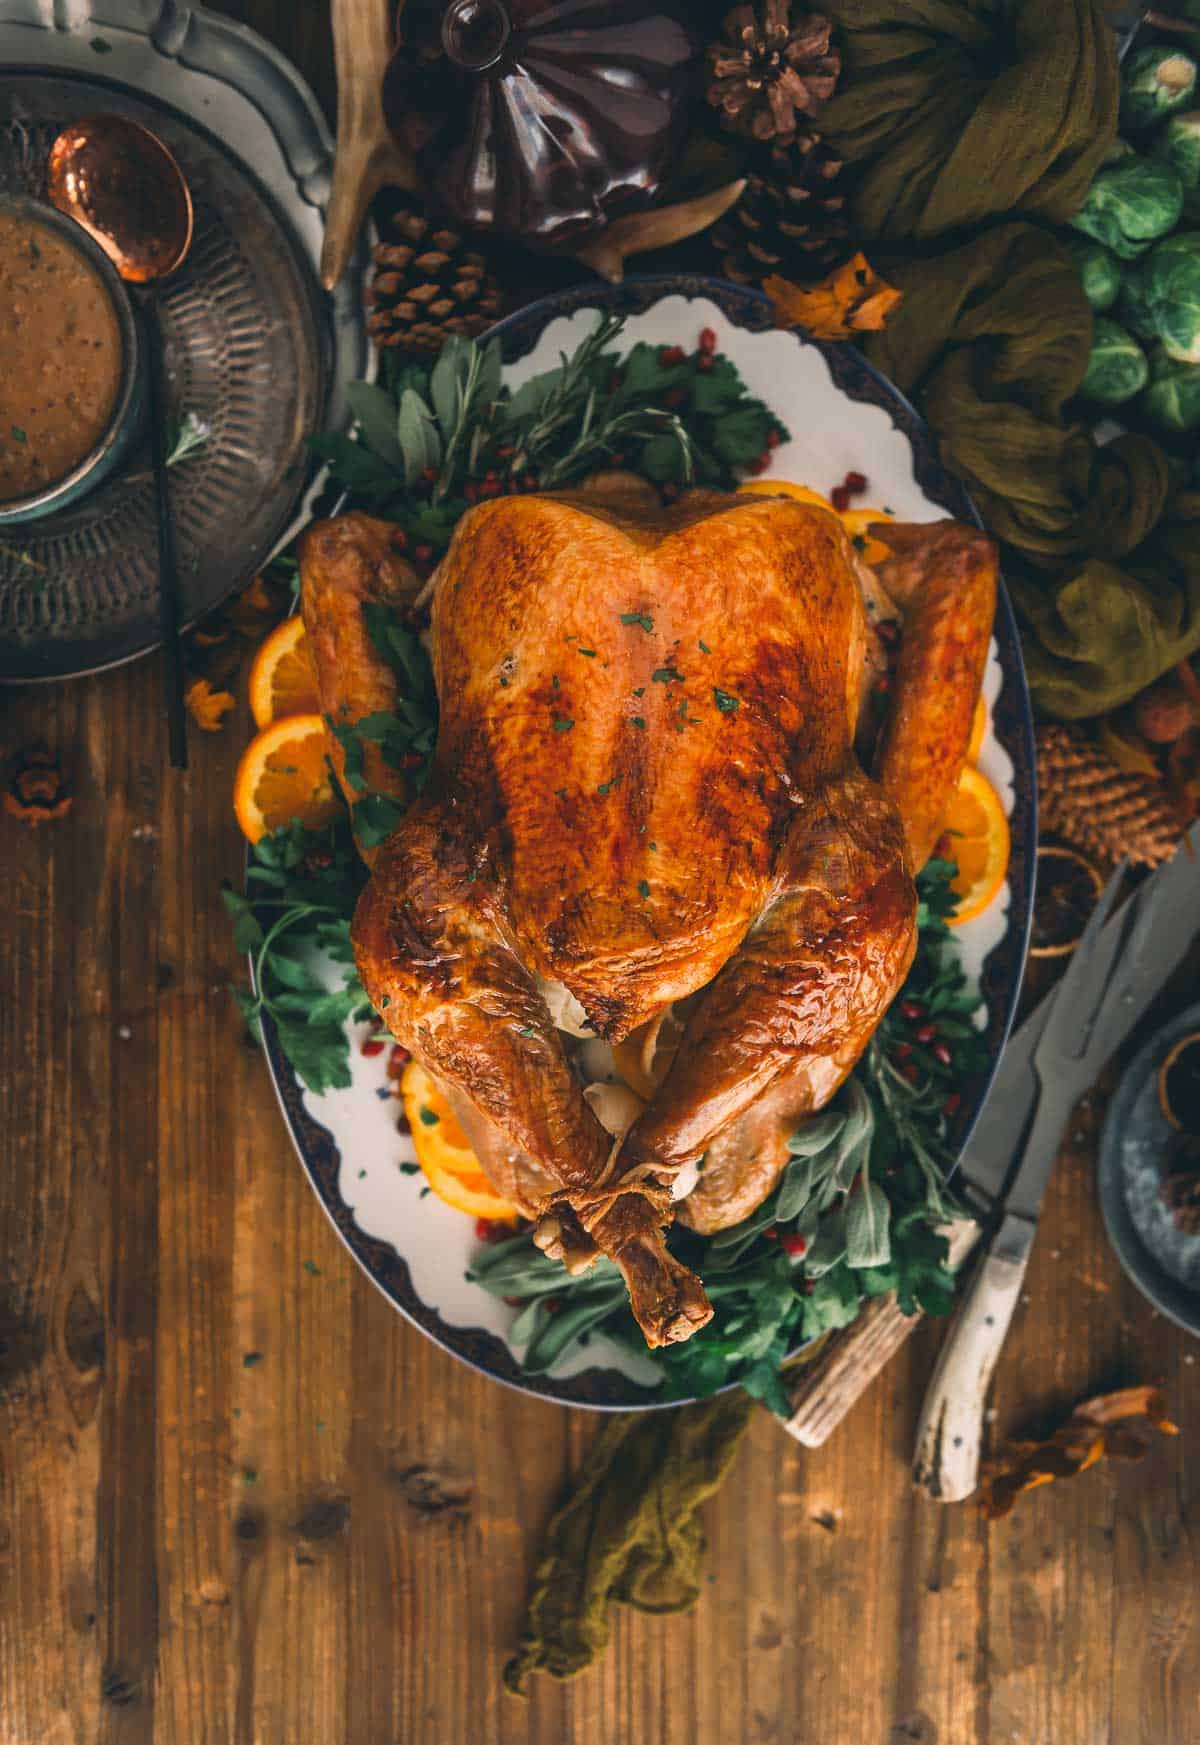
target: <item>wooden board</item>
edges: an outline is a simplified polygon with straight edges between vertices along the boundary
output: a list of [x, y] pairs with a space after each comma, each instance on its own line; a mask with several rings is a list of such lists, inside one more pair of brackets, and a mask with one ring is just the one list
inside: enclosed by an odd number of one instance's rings
[[[802, 1450], [763, 1414], [710, 1515], [709, 1585], [688, 1618], [619, 1617], [604, 1665], [564, 1689], [543, 1681], [524, 1705], [500, 1687], [543, 1521], [594, 1434], [594, 1419], [523, 1398], [475, 1376], [410, 1329], [351, 1265], [306, 1185], [227, 990], [241, 975], [217, 895], [221, 879], [238, 879], [241, 850], [227, 802], [246, 709], [218, 736], [192, 735], [193, 768], [181, 779], [166, 769], [156, 661], [67, 687], [0, 693], [0, 749], [45, 742], [71, 770], [79, 793], [71, 816], [34, 833], [0, 814], [0, 1743], [7, 1745], [626, 1745], [1186, 1745], [1200, 1738], [1196, 1346], [1146, 1307], [1107, 1251], [1092, 1183], [1099, 1098], [1062, 1158], [995, 1400], [994, 1437], [1040, 1425], [1084, 1392], [1161, 1376], [1185, 1435], [1157, 1445], [1144, 1466], [1107, 1468], [1028, 1498], [1010, 1521], [987, 1529], [971, 1506], [940, 1510], [909, 1491], [907, 1465], [917, 1407], [939, 1334], [922, 1330], [822, 1451]], [[332, 89], [323, 6], [248, 0], [237, 10], [298, 55], [326, 100]]]

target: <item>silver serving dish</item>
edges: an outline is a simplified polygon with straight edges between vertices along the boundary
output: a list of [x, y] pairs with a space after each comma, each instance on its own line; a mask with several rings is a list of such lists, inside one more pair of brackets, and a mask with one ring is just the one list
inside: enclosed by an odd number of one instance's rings
[[[334, 146], [315, 99], [286, 58], [243, 25], [175, 0], [75, 0], [68, 13], [56, 0], [0, 0], [0, 190], [40, 196], [48, 146], [61, 125], [85, 112], [126, 114], [162, 136], [187, 174], [196, 205], [197, 235], [189, 261], [160, 297], [174, 419], [192, 414], [211, 428], [207, 442], [171, 474], [187, 623], [191, 624], [248, 581], [306, 520], [324, 477], [309, 443], [313, 435], [346, 427], [345, 384], [368, 373], [369, 353], [361, 309], [365, 248], [335, 295], [321, 291], [318, 274]], [[147, 652], [158, 642], [157, 563], [148, 454], [136, 446], [117, 473], [88, 495], [42, 521], [0, 529], [0, 681], [52, 679], [98, 670]]]

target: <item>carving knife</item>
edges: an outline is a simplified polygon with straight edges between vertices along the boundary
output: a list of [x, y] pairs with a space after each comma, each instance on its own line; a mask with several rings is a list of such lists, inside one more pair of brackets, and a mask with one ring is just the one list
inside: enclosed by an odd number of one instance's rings
[[1016, 1306], [1055, 1156], [1072, 1108], [1140, 1018], [1200, 927], [1200, 824], [1195, 825], [1169, 864], [1143, 884], [1121, 911], [1112, 914], [1123, 868], [1109, 883], [1063, 978], [1011, 1041], [992, 1095], [964, 1159], [959, 1186], [975, 1214], [998, 1224], [942, 1350], [919, 1421], [913, 1481], [938, 1501], [961, 1500], [976, 1487], [985, 1395]]

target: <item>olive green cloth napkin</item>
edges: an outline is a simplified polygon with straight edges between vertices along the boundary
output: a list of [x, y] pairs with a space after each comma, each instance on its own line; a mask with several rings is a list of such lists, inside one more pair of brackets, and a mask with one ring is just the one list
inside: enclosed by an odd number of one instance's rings
[[994, 221], [1017, 213], [1060, 223], [1075, 211], [1115, 133], [1119, 91], [1113, 34], [1097, 0], [988, 4], [972, 0], [832, 0], [828, 8], [841, 26], [847, 69], [844, 92], [825, 109], [822, 125], [853, 167], [851, 200], [855, 233], [874, 245], [875, 263], [905, 295], [884, 329], [866, 342], [869, 358], [916, 401], [937, 436], [943, 461], [970, 491], [989, 530], [1008, 546], [1006, 572], [1023, 623], [1029, 681], [1042, 711], [1079, 718], [1115, 708], [1200, 644], [1200, 559], [1188, 496], [1169, 504], [1168, 460], [1155, 442], [1136, 434], [1099, 446], [1072, 404], [1086, 370], [1093, 320], [1071, 259], [1043, 224]]
[[504, 1684], [515, 1694], [524, 1695], [530, 1673], [540, 1670], [567, 1679], [592, 1663], [608, 1644], [610, 1602], [619, 1601], [649, 1613], [677, 1612], [689, 1608], [699, 1595], [704, 1546], [699, 1507], [722, 1483], [758, 1402], [739, 1390], [697, 1405], [674, 1410], [621, 1415], [609, 1421], [590, 1450], [584, 1474], [547, 1526], [518, 1653], [505, 1667]]
[[1077, 209], [1116, 132], [1119, 89], [1113, 34], [1100, 0], [823, 0], [822, 7], [840, 26], [844, 68], [839, 93], [823, 111], [820, 126], [855, 170], [854, 229], [859, 240], [893, 242], [907, 248], [990, 220], [1020, 214], [1062, 223]]

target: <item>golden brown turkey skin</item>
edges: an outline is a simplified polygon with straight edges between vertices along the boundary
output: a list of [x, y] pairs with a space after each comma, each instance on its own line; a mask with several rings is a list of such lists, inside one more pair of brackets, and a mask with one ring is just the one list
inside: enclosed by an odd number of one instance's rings
[[[674, 1175], [746, 1123], [759, 1102], [790, 1120], [826, 1101], [856, 1060], [903, 978], [915, 946], [913, 870], [935, 809], [946, 804], [963, 757], [990, 628], [991, 595], [953, 559], [964, 631], [949, 623], [941, 571], [920, 580], [921, 551], [938, 530], [887, 529], [915, 630], [902, 662], [898, 716], [910, 691], [933, 699], [949, 673], [956, 693], [940, 708], [908, 710], [885, 743], [883, 783], [868, 780], [852, 756], [866, 631], [851, 549], [836, 518], [796, 501], [695, 494], [666, 513], [627, 499], [618, 510], [570, 497], [503, 498], [464, 516], [436, 579], [431, 636], [442, 719], [431, 782], [380, 854], [354, 923], [356, 954], [366, 988], [396, 1035], [503, 1139], [490, 1147], [530, 1204], [541, 1176], [559, 1185], [542, 1205], [542, 1244], [574, 1265], [603, 1250], [620, 1265], [649, 1344], [688, 1337], [711, 1313], [700, 1284], [667, 1253], [661, 1239]], [[599, 1033], [616, 1041], [684, 995], [698, 995], [672, 1070], [621, 1146], [614, 1146], [581, 1096], [541, 989], [560, 982], [578, 999]], [[698, 1191], [697, 1225], [718, 1228], [721, 1196], [738, 1218], [773, 1185], [754, 1158], [740, 1178], [729, 1157]], [[979, 576], [993, 563], [987, 541], [965, 529]], [[910, 793], [917, 825], [907, 840], [903, 815]], [[938, 605], [921, 619], [921, 597], [932, 589]]]
[[835, 518], [797, 504], [696, 494], [673, 512], [640, 522], [588, 510], [566, 499], [508, 498], [466, 516], [438, 576], [432, 627], [438, 695], [454, 702], [439, 739], [438, 760], [453, 793], [502, 847], [505, 910], [524, 961], [541, 976], [566, 983], [602, 1035], [617, 1041], [667, 1003], [707, 984], [759, 914], [798, 805], [846, 759], [865, 623], [843, 533]]

